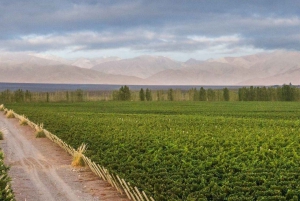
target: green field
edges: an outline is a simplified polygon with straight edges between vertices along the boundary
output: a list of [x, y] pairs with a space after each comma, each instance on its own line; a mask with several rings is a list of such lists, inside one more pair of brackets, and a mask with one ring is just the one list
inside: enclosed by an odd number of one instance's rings
[[2, 151], [0, 148], [0, 200], [3, 201], [13, 201], [14, 199], [14, 195], [12, 190], [11, 189], [10, 183], [11, 179], [9, 177], [7, 173], [9, 168], [3, 164], [5, 163], [2, 161], [4, 160], [4, 156]]
[[7, 104], [6, 107], [26, 116], [31, 120], [37, 123], [44, 123], [44, 127], [71, 145], [76, 148], [83, 142], [88, 144], [87, 156], [143, 190], [157, 201], [163, 200], [300, 200], [300, 103], [296, 102], [87, 102], [85, 103], [39, 103]]

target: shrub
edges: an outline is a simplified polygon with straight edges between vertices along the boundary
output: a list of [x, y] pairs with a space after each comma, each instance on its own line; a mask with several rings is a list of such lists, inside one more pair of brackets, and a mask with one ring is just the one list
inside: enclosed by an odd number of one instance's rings
[[39, 124], [41, 125], [37, 125], [35, 128], [36, 132], [35, 133], [35, 137], [38, 138], [42, 138], [46, 137], [46, 136], [43, 129], [43, 124]]
[[14, 114], [13, 110], [8, 110], [6, 114], [6, 117], [9, 118], [14, 118], [15, 117]]
[[19, 120], [19, 124], [22, 125], [28, 125], [27, 120], [27, 118], [23, 115], [21, 115]]
[[85, 166], [85, 163], [82, 156], [83, 156], [83, 154], [86, 150], [87, 149], [87, 145], [83, 143], [82, 143], [75, 153], [73, 159], [72, 164], [70, 165], [75, 166], [83, 166], [81, 167]]

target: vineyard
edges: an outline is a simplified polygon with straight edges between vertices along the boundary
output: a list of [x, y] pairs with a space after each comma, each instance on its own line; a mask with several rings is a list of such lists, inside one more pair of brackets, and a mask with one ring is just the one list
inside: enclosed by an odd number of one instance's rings
[[3, 160], [4, 158], [2, 150], [0, 148], [0, 200], [3, 201], [14, 201], [14, 195], [11, 189], [10, 183], [10, 179], [7, 174], [8, 169], [9, 168], [4, 165]]
[[127, 181], [143, 190], [157, 201], [164, 200], [283, 200], [300, 200], [300, 105], [296, 102], [86, 102], [84, 103], [32, 103], [6, 104], [6, 107], [11, 109], [20, 114], [24, 114], [32, 121], [38, 123], [44, 123], [44, 127], [72, 146], [77, 147], [83, 142], [88, 144], [87, 156], [97, 163], [104, 166], [114, 173], [118, 174]]

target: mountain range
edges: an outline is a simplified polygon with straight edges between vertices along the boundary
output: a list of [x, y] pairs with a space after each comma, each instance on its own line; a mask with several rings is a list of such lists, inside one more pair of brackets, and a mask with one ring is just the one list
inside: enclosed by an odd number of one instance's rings
[[4, 53], [0, 54], [0, 82], [23, 83], [59, 83], [82, 84], [117, 84], [140, 85], [279, 85], [291, 83], [295, 85], [300, 85], [300, 52], [282, 51], [270, 52], [238, 57], [227, 57], [202, 61], [191, 59], [185, 62], [175, 61], [166, 57], [160, 56], [141, 56], [129, 59], [123, 59], [116, 57], [107, 57], [92, 59], [84, 58], [80, 58], [76, 60], [67, 60], [56, 56], [36, 54], [14, 53]]

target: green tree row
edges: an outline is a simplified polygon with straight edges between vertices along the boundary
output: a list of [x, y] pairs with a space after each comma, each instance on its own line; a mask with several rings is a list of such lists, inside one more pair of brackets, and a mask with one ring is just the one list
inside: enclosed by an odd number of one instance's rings
[[6, 102], [58, 102], [62, 101], [71, 102], [81, 102], [87, 100], [86, 96], [87, 96], [86, 92], [83, 92], [85, 91], [79, 89], [74, 91], [69, 91], [49, 92], [32, 92], [28, 90], [24, 91], [21, 89], [17, 89], [19, 90], [13, 91], [7, 90], [0, 92], [0, 101], [5, 103]]
[[143, 88], [141, 88], [141, 90], [139, 92], [139, 96], [141, 101], [146, 101], [144, 100], [148, 101], [152, 101], [152, 94], [151, 90], [150, 90], [147, 88], [145, 93]]
[[254, 87], [252, 86], [248, 88], [244, 87], [239, 89], [238, 91], [239, 101], [299, 101], [300, 99], [300, 89], [290, 84], [288, 85], [284, 84], [283, 86], [279, 87]]
[[0, 92], [0, 101], [4, 103], [15, 102], [72, 102], [95, 101], [112, 101], [110, 100], [119, 101], [300, 101], [300, 89], [290, 84], [289, 85], [285, 85], [273, 87], [244, 87], [237, 89], [230, 89], [226, 88], [220, 89], [205, 89], [204, 87], [196, 88], [192, 88], [188, 90], [174, 89], [171, 88], [167, 90], [152, 90], [148, 89], [132, 90], [127, 86], [121, 86], [119, 90], [109, 91], [84, 91], [80, 89], [73, 91], [42, 92], [24, 91], [20, 89], [13, 91], [7, 90]]
[[113, 100], [126, 101], [130, 101], [131, 99], [131, 92], [128, 86], [124, 85], [126, 86], [122, 86], [118, 91], [114, 91], [113, 96]]
[[[219, 97], [217, 92], [220, 92], [220, 90], [216, 90], [210, 89], [210, 88], [206, 90], [202, 87], [199, 90], [199, 91], [195, 88], [194, 88], [189, 91], [193, 94], [192, 96], [192, 100], [195, 101], [216, 101], [220, 100], [220, 94]], [[222, 100], [227, 101], [231, 100], [230, 99], [230, 96], [229, 89], [227, 88], [223, 88], [222, 93]]]

